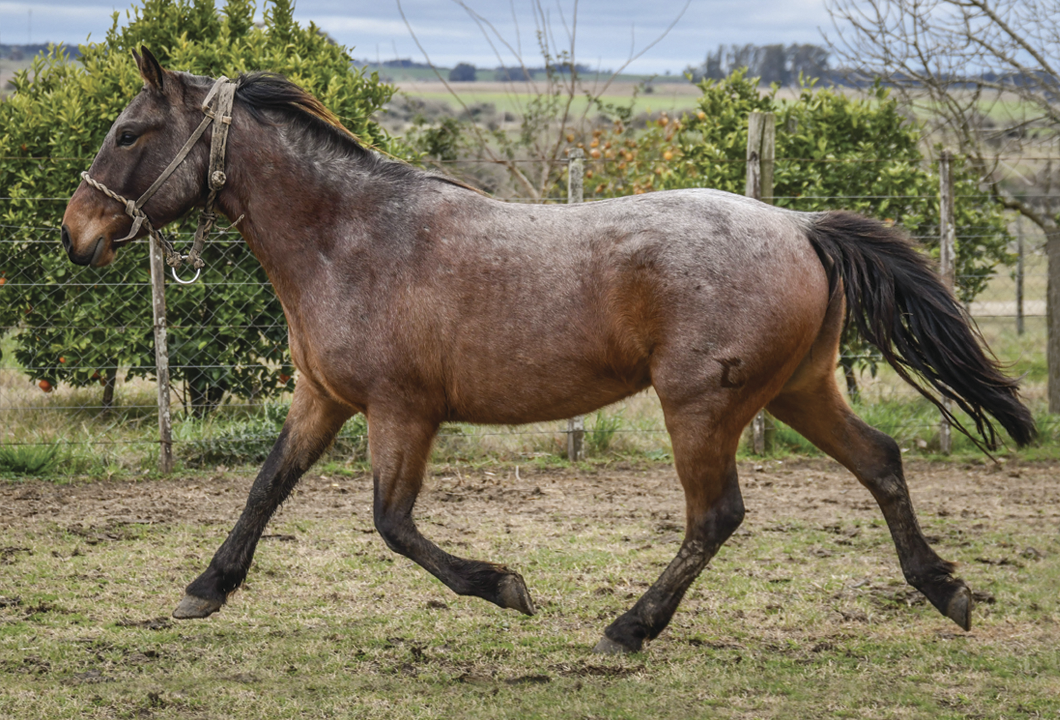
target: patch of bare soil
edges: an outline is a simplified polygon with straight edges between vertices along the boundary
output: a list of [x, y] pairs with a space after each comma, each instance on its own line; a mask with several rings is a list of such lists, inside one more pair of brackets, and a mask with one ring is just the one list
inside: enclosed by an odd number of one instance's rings
[[[457, 467], [434, 468], [418, 504], [418, 513], [449, 515], [469, 524], [482, 515], [515, 519], [543, 514], [603, 523], [633, 513], [650, 512], [659, 522], [658, 532], [679, 536], [683, 531], [683, 494], [673, 468], [662, 465], [639, 466], [618, 464], [593, 470], [505, 468], [473, 470]], [[204, 477], [140, 481], [105, 481], [63, 486], [37, 481], [0, 484], [0, 528], [39, 522], [56, 523], [85, 538], [85, 542], [132, 539], [128, 525], [182, 523], [231, 525], [241, 513], [252, 476], [228, 471]], [[918, 513], [967, 519], [970, 524], [1019, 523], [1029, 530], [1055, 528], [1060, 515], [1060, 463], [994, 465], [915, 462], [908, 463], [906, 474]], [[879, 519], [880, 513], [869, 493], [844, 469], [828, 460], [800, 459], [743, 464], [739, 467], [747, 517], [745, 526], [764, 531], [785, 531], [798, 524], [835, 528], [835, 533], [851, 532], [851, 521]], [[343, 477], [312, 474], [306, 476], [279, 515], [286, 520], [349, 517], [354, 525], [371, 532], [371, 476]], [[1019, 562], [1015, 558], [982, 558], [985, 563]], [[24, 549], [4, 548], [0, 553], [5, 558]]]

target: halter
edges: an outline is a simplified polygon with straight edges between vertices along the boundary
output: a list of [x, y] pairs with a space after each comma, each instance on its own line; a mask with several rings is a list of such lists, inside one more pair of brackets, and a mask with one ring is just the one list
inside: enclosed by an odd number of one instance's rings
[[[215, 204], [218, 193], [227, 180], [224, 170], [226, 144], [235, 92], [238, 86], [238, 82], [222, 76], [216, 80], [204, 99], [201, 108], [205, 117], [171, 162], [138, 200], [132, 201], [107, 188], [104, 184], [90, 177], [87, 171], [81, 173], [82, 179], [90, 186], [124, 205], [126, 214], [133, 218], [133, 225], [127, 236], [114, 242], [122, 242], [132, 239], [143, 226], [162, 249], [175, 280], [183, 284], [192, 283], [198, 278], [205, 264], [201, 257], [204, 242], [217, 219]], [[182, 163], [206, 130], [212, 123], [217, 125], [211, 139], [209, 172], [208, 176], [209, 192], [205, 206], [200, 215], [191, 252], [184, 257], [177, 253], [172, 244], [152, 223], [142, 208]], [[196, 271], [195, 277], [188, 281], [180, 280], [175, 271], [187, 260]], [[216, 108], [209, 106], [216, 95]]]

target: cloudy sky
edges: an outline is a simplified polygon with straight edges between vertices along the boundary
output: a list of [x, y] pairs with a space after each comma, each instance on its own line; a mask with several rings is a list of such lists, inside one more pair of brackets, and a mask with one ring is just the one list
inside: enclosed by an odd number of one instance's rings
[[[630, 71], [646, 73], [680, 72], [686, 65], [701, 62], [706, 52], [722, 44], [821, 43], [820, 29], [830, 27], [823, 0], [694, 0], [669, 35], [630, 66]], [[577, 47], [580, 62], [614, 70], [630, 56], [631, 42], [637, 53], [664, 31], [681, 11], [685, 0], [581, 0], [578, 6]], [[400, 57], [424, 60], [399, 13], [397, 0], [297, 0], [295, 16], [300, 23], [314, 22], [340, 42], [354, 48], [353, 57], [384, 60]], [[123, 20], [130, 3], [101, 0], [0, 0], [0, 44], [59, 42], [71, 44], [103, 39], [116, 10]], [[500, 64], [476, 22], [454, 0], [402, 0], [402, 7], [421, 43], [436, 64], [448, 66], [465, 61], [488, 68]], [[520, 46], [528, 64], [539, 64], [531, 0], [465, 0], [465, 4], [490, 22], [508, 44]], [[570, 25], [574, 0], [542, 0], [559, 45], [567, 44], [562, 20]], [[510, 62], [510, 54], [494, 39], [506, 62]]]

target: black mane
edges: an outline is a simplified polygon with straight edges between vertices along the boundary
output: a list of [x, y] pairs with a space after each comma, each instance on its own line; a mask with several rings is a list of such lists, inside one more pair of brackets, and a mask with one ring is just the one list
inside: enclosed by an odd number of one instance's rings
[[257, 71], [242, 74], [239, 78], [235, 97], [260, 124], [275, 125], [277, 113], [285, 121], [302, 127], [315, 144], [328, 154], [358, 159], [373, 176], [397, 180], [408, 180], [415, 178], [437, 180], [477, 192], [479, 191], [457, 180], [424, 171], [396, 158], [390, 160], [366, 147], [359, 138], [343, 125], [340, 119], [317, 98], [278, 73]]

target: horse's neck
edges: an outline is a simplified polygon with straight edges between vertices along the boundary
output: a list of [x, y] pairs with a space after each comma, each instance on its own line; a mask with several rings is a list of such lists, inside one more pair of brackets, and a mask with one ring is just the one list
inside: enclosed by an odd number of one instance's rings
[[228, 162], [229, 178], [220, 199], [222, 212], [232, 221], [244, 216], [238, 225], [239, 230], [263, 266], [282, 301], [299, 292], [323, 270], [337, 241], [338, 226], [350, 224], [358, 213], [369, 212], [371, 203], [358, 200], [372, 190], [370, 178], [362, 163], [354, 157], [333, 162], [326, 159], [311, 160], [287, 144], [266, 138], [257, 143], [241, 143], [231, 148]]

